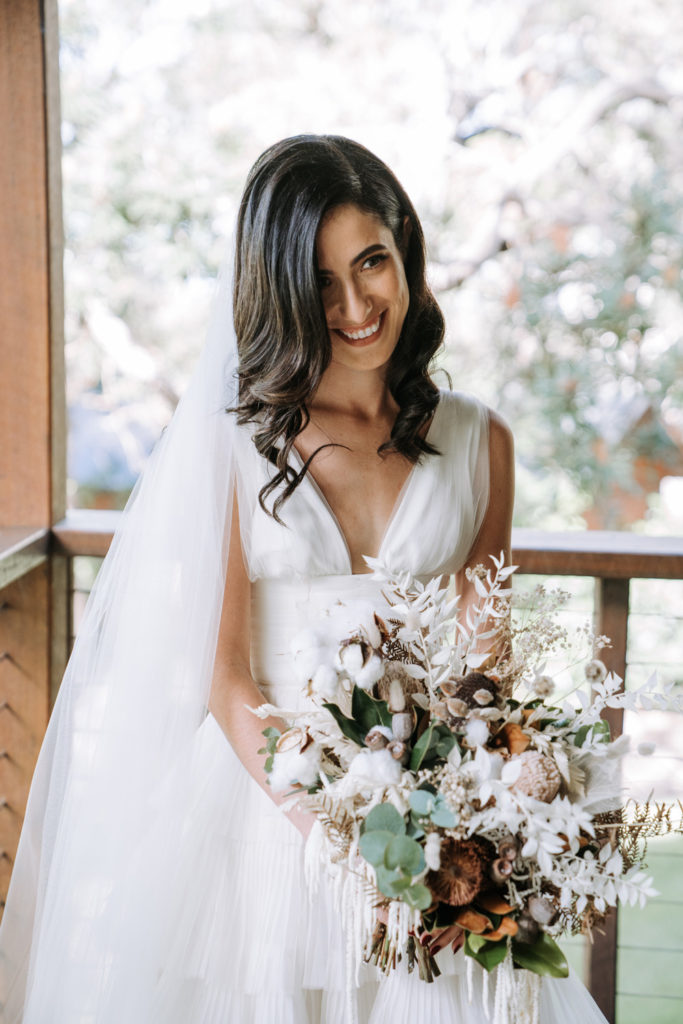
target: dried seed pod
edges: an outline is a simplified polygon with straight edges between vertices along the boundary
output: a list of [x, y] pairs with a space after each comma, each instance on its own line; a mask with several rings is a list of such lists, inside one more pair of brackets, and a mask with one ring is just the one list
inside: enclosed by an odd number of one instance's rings
[[276, 752], [281, 753], [297, 748], [302, 752], [313, 742], [313, 739], [306, 729], [298, 727], [292, 727], [284, 732], [278, 739], [276, 745]]
[[470, 708], [478, 706], [479, 702], [474, 695], [481, 691], [487, 691], [491, 696], [492, 701], [496, 699], [498, 695], [498, 688], [496, 683], [490, 678], [479, 672], [471, 672], [458, 681], [456, 688], [455, 696], [464, 701]]
[[494, 695], [489, 689], [479, 688], [473, 695], [473, 699], [476, 704], [480, 706], [485, 706], [491, 703], [494, 699]]
[[438, 899], [453, 906], [464, 906], [470, 903], [486, 883], [495, 849], [491, 843], [480, 837], [475, 836], [465, 840], [458, 840], [448, 837], [444, 839], [441, 846], [440, 869], [436, 872], [429, 872], [426, 878], [426, 884]]
[[492, 862], [490, 871], [492, 879], [498, 884], [502, 884], [512, 875], [513, 869], [513, 864], [510, 860], [502, 858], [497, 858]]
[[383, 727], [373, 726], [366, 735], [364, 739], [364, 742], [366, 746], [373, 750], [377, 750], [382, 749], [387, 746], [389, 742], [389, 738], [386, 734]]
[[538, 923], [525, 911], [517, 918], [518, 932], [517, 930], [517, 937], [519, 941], [530, 944], [536, 941], [540, 930]]
[[450, 716], [445, 702], [439, 701], [431, 705], [431, 713], [433, 717], [445, 722], [449, 721]]
[[457, 682], [452, 680], [448, 680], [440, 684], [440, 689], [442, 693], [445, 697], [455, 697], [457, 690]]
[[416, 715], [413, 709], [392, 714], [391, 727], [392, 732], [396, 740], [407, 741], [411, 736], [416, 723]]
[[548, 898], [536, 896], [531, 896], [527, 903], [527, 911], [533, 920], [543, 927], [550, 925], [557, 919], [558, 912], [555, 906]]
[[462, 700], [456, 697], [446, 699], [446, 706], [450, 714], [458, 718], [466, 717], [469, 709], [467, 704]]
[[403, 765], [408, 762], [410, 755], [410, 749], [408, 745], [402, 741], [398, 740], [393, 740], [387, 745], [387, 749], [395, 760], [400, 761]]
[[521, 763], [521, 771], [512, 788], [542, 802], [551, 803], [559, 791], [561, 783], [561, 776], [555, 761], [537, 751], [530, 750], [519, 754], [518, 759]]
[[510, 835], [500, 841], [498, 848], [499, 857], [513, 862], [516, 858], [520, 848], [518, 841], [514, 836]]

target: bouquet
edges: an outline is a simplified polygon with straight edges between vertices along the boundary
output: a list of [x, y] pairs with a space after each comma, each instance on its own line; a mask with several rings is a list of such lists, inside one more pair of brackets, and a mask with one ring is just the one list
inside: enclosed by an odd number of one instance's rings
[[[558, 611], [567, 595], [539, 587], [527, 597], [521, 622], [511, 615], [510, 573], [501, 556], [489, 571], [480, 566], [468, 574], [480, 600], [461, 622], [457, 599], [435, 579], [425, 585], [408, 574], [391, 574], [379, 562], [370, 562], [387, 602], [380, 610], [364, 604], [335, 606], [320, 625], [296, 637], [292, 649], [310, 699], [304, 709], [288, 710], [265, 705], [256, 712], [264, 717], [275, 712], [292, 725], [285, 732], [266, 728], [266, 769], [273, 788], [292, 791], [292, 800], [317, 815], [317, 826], [307, 845], [307, 867], [313, 876], [319, 866], [336, 874], [341, 907], [358, 955], [388, 972], [403, 958], [429, 982], [440, 970], [418, 939], [421, 934], [455, 924], [465, 932], [464, 953], [488, 971], [501, 964], [496, 1004], [514, 1004], [515, 979], [568, 975], [568, 966], [556, 940], [565, 933], [590, 932], [618, 900], [642, 904], [655, 893], [643, 862], [649, 837], [682, 829], [671, 805], [621, 803], [620, 763], [629, 746], [625, 736], [612, 741], [601, 712], [607, 707], [683, 707], [681, 696], [655, 690], [652, 681], [635, 693], [625, 693], [594, 653], [609, 642], [583, 629], [586, 686], [576, 688], [575, 699], [552, 700], [557, 686], [545, 668], [551, 653], [570, 647], [568, 632], [558, 623]], [[387, 923], [377, 923], [380, 907]]]

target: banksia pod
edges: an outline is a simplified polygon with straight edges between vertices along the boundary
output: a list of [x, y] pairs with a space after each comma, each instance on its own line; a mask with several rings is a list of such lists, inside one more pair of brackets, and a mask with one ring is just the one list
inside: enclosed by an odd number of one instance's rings
[[440, 869], [436, 872], [429, 872], [426, 877], [426, 883], [434, 895], [442, 902], [456, 906], [464, 906], [470, 903], [484, 886], [489, 885], [489, 871], [495, 852], [493, 845], [483, 838], [475, 837], [459, 841], [449, 837], [443, 840], [440, 852]]
[[531, 797], [543, 802], [550, 803], [555, 797], [559, 791], [561, 783], [561, 777], [558, 767], [553, 760], [537, 751], [529, 750], [518, 755], [518, 759], [521, 763], [521, 771], [512, 788]]

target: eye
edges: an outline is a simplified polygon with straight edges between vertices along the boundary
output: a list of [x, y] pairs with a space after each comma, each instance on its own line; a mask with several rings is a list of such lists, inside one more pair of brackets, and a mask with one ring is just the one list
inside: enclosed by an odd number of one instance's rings
[[374, 253], [365, 260], [362, 265], [363, 270], [371, 270], [380, 266], [388, 257], [388, 253]]
[[321, 291], [328, 288], [331, 283], [331, 279], [328, 277], [323, 275], [318, 277], [318, 285]]

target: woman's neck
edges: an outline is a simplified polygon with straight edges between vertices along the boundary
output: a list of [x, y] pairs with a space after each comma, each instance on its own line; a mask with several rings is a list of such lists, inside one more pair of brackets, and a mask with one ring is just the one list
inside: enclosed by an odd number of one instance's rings
[[309, 409], [314, 412], [340, 413], [370, 421], [389, 416], [394, 419], [397, 409], [397, 405], [390, 392], [385, 379], [385, 367], [369, 371], [354, 370], [333, 361], [327, 368], [315, 393], [309, 404]]

